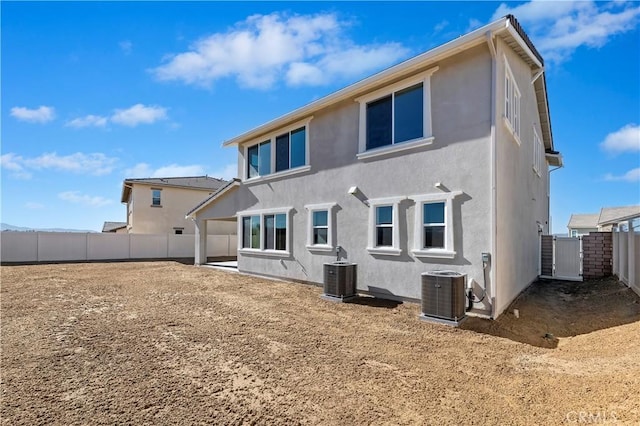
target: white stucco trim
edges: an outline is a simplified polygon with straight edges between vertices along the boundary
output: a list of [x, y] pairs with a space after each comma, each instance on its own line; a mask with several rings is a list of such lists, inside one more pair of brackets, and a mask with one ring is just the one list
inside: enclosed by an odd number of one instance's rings
[[[411, 253], [417, 257], [453, 258], [457, 255], [454, 249], [454, 231], [452, 202], [455, 197], [461, 195], [463, 191], [452, 191], [453, 192], [415, 195], [407, 197], [416, 202], [414, 217], [414, 247]], [[445, 248], [437, 248], [425, 249], [423, 238], [423, 210], [422, 205], [430, 203], [439, 203], [444, 201], [445, 217], [445, 236], [444, 240]]]
[[[371, 254], [380, 255], [388, 255], [399, 256], [402, 252], [400, 246], [399, 223], [400, 218], [399, 211], [399, 203], [408, 198], [405, 196], [399, 196], [397, 197], [391, 197], [368, 200], [369, 204], [369, 226], [367, 251]], [[376, 247], [376, 207], [381, 207], [384, 206], [392, 206], [392, 246]]]
[[406, 142], [403, 142], [387, 146], [377, 148], [373, 149], [363, 152], [357, 154], [356, 156], [358, 160], [368, 159], [381, 156], [384, 156], [403, 151], [433, 144], [434, 140], [434, 137], [429, 137], [425, 138], [421, 138]]
[[[314, 204], [304, 205], [305, 209], [308, 211], [307, 230], [307, 242], [306, 247], [309, 251], [328, 252], [335, 250], [335, 245], [333, 240], [334, 228], [334, 209], [337, 205], [337, 203], [333, 202], [332, 203]], [[313, 213], [317, 211], [324, 211], [327, 210], [327, 244], [313, 244]]]
[[272, 250], [266, 250], [256, 249], [242, 248], [238, 249], [238, 253], [250, 255], [254, 255], [272, 257], [290, 257], [290, 251]]
[[285, 177], [302, 173], [307, 172], [312, 168], [309, 164], [302, 166], [263, 176], [259, 176], [244, 180], [242, 184], [249, 185], [259, 183], [279, 178]]
[[[423, 136], [413, 141], [403, 142], [398, 142], [398, 145], [415, 143], [414, 145], [401, 148], [399, 150], [412, 148], [423, 145], [433, 143], [432, 132], [431, 105], [431, 87], [430, 80], [431, 76], [440, 68], [436, 66], [418, 74], [355, 99], [359, 104], [359, 137], [358, 142], [359, 146], [357, 159], [370, 158], [373, 155], [365, 156], [368, 152], [366, 146], [366, 128], [367, 104], [372, 101], [382, 98], [396, 92], [415, 85], [421, 83], [423, 84]], [[381, 148], [394, 148], [396, 144], [394, 144]], [[394, 151], [389, 150], [384, 152], [386, 154]], [[380, 147], [374, 151], [381, 152]]]

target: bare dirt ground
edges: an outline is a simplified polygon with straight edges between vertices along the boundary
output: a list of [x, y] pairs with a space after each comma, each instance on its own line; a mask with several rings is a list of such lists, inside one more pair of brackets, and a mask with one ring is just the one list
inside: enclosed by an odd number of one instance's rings
[[495, 323], [470, 318], [460, 329], [418, 321], [419, 305], [360, 299], [358, 303], [337, 304], [321, 300], [319, 287], [267, 280], [170, 262], [5, 266], [1, 267], [1, 416], [3, 425], [64, 424], [410, 424], [560, 424], [599, 423], [640, 424], [640, 304], [637, 296], [613, 279], [578, 284], [540, 283], [533, 286]]

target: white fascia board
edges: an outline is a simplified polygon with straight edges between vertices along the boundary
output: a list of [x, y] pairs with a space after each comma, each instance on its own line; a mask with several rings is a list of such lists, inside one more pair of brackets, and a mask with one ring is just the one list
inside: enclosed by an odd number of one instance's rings
[[240, 182], [234, 180], [234, 181], [225, 187], [219, 192], [215, 193], [207, 199], [206, 199], [199, 205], [195, 207], [185, 215], [185, 219], [193, 218], [196, 213], [201, 210], [207, 206], [215, 200], [219, 198], [230, 190], [239, 186]]
[[[417, 69], [428, 63], [437, 61], [479, 44], [486, 42], [486, 32], [496, 33], [508, 29], [508, 19], [503, 17], [496, 21], [486, 25], [458, 38], [412, 58], [335, 92], [327, 96], [273, 120], [231, 139], [224, 142], [221, 146], [225, 147], [240, 144], [281, 127], [292, 121], [301, 119], [323, 108], [347, 99]], [[515, 33], [520, 43], [520, 36]], [[527, 47], [527, 52], [531, 51]]]
[[543, 68], [543, 66], [538, 59], [527, 45], [514, 27], [510, 25], [509, 19], [508, 21], [507, 19], [506, 24], [507, 29], [510, 34], [531, 59], [539, 68]]

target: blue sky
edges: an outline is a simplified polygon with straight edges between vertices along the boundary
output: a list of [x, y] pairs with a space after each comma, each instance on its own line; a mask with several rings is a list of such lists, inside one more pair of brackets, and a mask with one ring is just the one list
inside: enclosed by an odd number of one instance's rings
[[120, 202], [122, 182], [125, 177], [158, 177], [208, 174], [229, 179], [235, 175], [236, 150], [221, 148], [221, 142], [389, 66], [444, 43], [508, 13], [514, 13], [545, 58], [551, 117], [555, 146], [564, 155], [565, 167], [552, 173], [552, 216], [554, 232], [565, 232], [570, 213], [594, 213], [604, 206], [640, 204], [640, 3], [634, 2], [386, 2], [204, 2], [182, 3], [156, 2], [38, 2], [1, 2], [1, 85], [2, 223], [39, 228], [52, 227], [100, 230], [104, 221], [125, 221], [125, 207]]

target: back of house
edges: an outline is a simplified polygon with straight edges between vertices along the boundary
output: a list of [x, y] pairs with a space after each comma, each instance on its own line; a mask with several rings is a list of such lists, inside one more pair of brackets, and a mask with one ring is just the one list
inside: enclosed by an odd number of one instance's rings
[[492, 318], [500, 314], [517, 295], [538, 277], [540, 234], [549, 232], [549, 165], [561, 166], [561, 156], [553, 149], [543, 61], [514, 18], [509, 16], [379, 73], [223, 143], [238, 150], [238, 178], [216, 192], [189, 212], [196, 224], [196, 264], [205, 263], [207, 222], [214, 219], [237, 220], [239, 240], [238, 267], [243, 272], [315, 283], [323, 282], [323, 265], [338, 258], [357, 264], [358, 292], [394, 299], [415, 300], [421, 299], [421, 277], [424, 272], [446, 270], [465, 274], [468, 287], [473, 290], [474, 312]]

